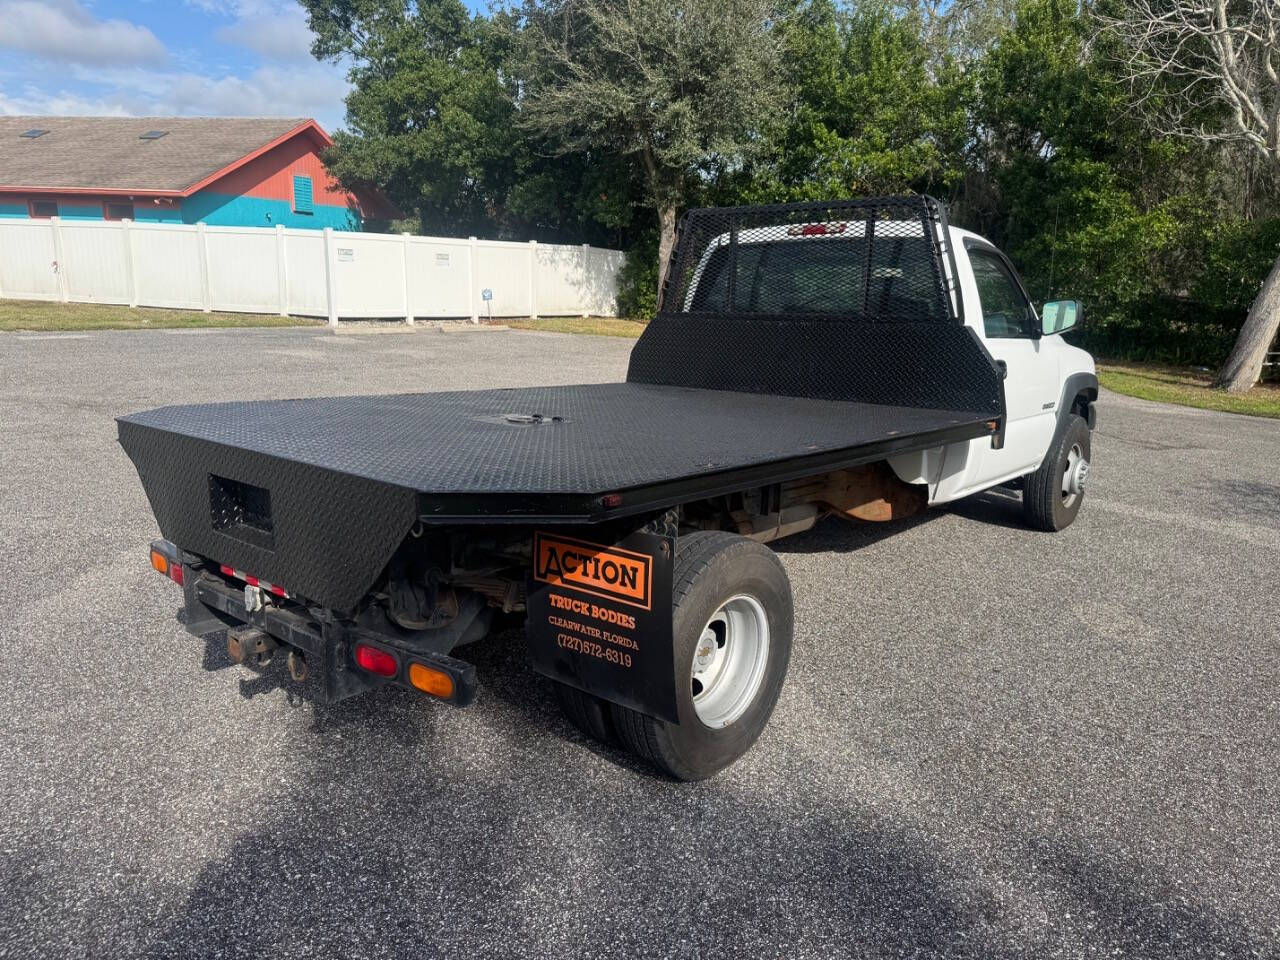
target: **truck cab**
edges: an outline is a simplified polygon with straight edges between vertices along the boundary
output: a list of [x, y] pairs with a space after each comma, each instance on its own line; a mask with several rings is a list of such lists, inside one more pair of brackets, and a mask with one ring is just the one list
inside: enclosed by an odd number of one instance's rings
[[[714, 314], [745, 320], [786, 315], [798, 323], [822, 324], [851, 315], [868, 324], [912, 323], [922, 317], [937, 317], [935, 284], [945, 285], [948, 320], [970, 330], [999, 369], [1003, 384], [1004, 414], [999, 437], [964, 440], [888, 458], [888, 463], [904, 483], [928, 486], [928, 504], [944, 504], [1003, 484], [1019, 488], [1056, 453], [1055, 439], [1079, 418], [1092, 431], [1098, 387], [1093, 357], [1066, 342], [1062, 334], [1079, 325], [1084, 313], [1076, 300], [1054, 300], [1037, 310], [1013, 264], [994, 244], [975, 233], [948, 225], [944, 213], [934, 223], [902, 219], [857, 220], [831, 219], [750, 226], [706, 238], [678, 293], [678, 312], [690, 318]], [[1058, 480], [1060, 505], [1042, 490], [1037, 503], [1025, 496], [1028, 518], [1036, 526], [1057, 531], [1075, 519], [1089, 470], [1089, 445], [1076, 432]], [[921, 360], [917, 376], [938, 379], [948, 374]]]
[[[1083, 418], [1091, 430], [1097, 418], [1093, 407], [1098, 391], [1095, 362], [1089, 353], [1066, 342], [1062, 334], [1079, 324], [1083, 310], [1074, 300], [1050, 301], [1038, 312], [1011, 261], [993, 244], [971, 231], [948, 227], [952, 257], [946, 260], [955, 308], [964, 325], [973, 330], [1001, 369], [1004, 377], [1006, 420], [1003, 442], [997, 446], [983, 440], [967, 441], [889, 461], [903, 481], [928, 484], [931, 505], [953, 501], [1001, 484], [1016, 484], [1042, 466], [1059, 427], [1074, 415]], [[1071, 477], [1064, 476], [1064, 497], [1079, 496], [1088, 473], [1087, 451], [1080, 452]]]

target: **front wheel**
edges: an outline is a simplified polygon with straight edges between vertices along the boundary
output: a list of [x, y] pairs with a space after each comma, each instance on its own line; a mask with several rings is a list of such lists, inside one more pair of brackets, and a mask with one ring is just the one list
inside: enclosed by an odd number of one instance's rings
[[678, 538], [673, 583], [673, 638], [679, 724], [670, 724], [611, 703], [615, 730], [630, 751], [678, 779], [689, 781], [708, 778], [743, 755], [760, 736], [777, 702], [789, 662], [793, 630], [793, 606], [789, 581], [776, 555], [762, 544], [727, 532], [697, 532]]
[[1074, 413], [1055, 435], [1053, 444], [1038, 470], [1026, 477], [1023, 486], [1023, 502], [1024, 514], [1029, 525], [1045, 531], [1059, 531], [1073, 523], [1082, 503], [1090, 467], [1091, 433], [1085, 420]]

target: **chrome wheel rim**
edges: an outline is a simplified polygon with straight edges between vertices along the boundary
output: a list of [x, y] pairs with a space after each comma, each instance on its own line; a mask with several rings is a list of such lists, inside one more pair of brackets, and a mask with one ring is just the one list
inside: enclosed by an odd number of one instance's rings
[[737, 595], [724, 603], [712, 616], [702, 630], [694, 649], [691, 666], [691, 685], [695, 714], [704, 725], [715, 728], [725, 727], [739, 719], [753, 702], [763, 682], [769, 647], [769, 625], [763, 606], [757, 599], [746, 595]]
[[1090, 466], [1089, 462], [1085, 457], [1081, 445], [1077, 443], [1072, 445], [1068, 452], [1067, 461], [1062, 480], [1061, 494], [1064, 507], [1070, 508], [1079, 496], [1083, 495], [1085, 484], [1088, 477]]

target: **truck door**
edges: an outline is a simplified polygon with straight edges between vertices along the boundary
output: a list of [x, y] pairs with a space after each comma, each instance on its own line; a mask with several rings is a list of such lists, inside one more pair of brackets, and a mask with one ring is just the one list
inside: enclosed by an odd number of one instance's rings
[[992, 449], [987, 441], [974, 441], [980, 448], [964, 485], [971, 489], [979, 489], [1034, 470], [1041, 463], [1055, 430], [1060, 379], [1056, 342], [1059, 338], [1033, 338], [1027, 328], [1027, 317], [1036, 318], [1033, 307], [1014, 269], [1000, 252], [986, 244], [967, 242], [965, 246], [976, 288], [976, 300], [966, 297], [968, 322], [976, 326], [990, 353], [1006, 370], [1005, 389], [1007, 424], [1003, 449]]

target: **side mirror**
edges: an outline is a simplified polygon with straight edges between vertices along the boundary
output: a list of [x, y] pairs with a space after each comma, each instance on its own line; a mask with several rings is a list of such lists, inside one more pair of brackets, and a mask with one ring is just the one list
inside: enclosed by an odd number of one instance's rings
[[1043, 306], [1041, 315], [1043, 336], [1059, 334], [1079, 325], [1083, 320], [1083, 306], [1077, 300], [1056, 300], [1046, 302]]

